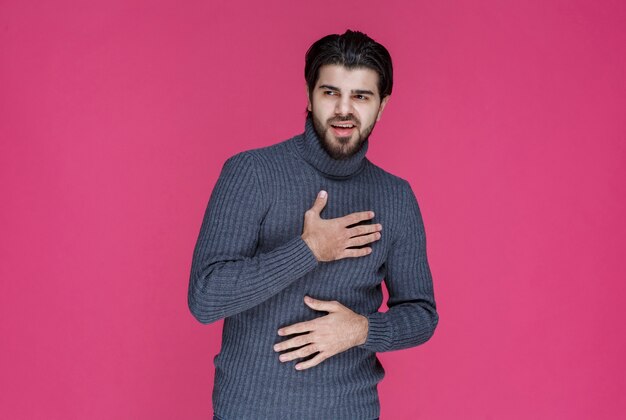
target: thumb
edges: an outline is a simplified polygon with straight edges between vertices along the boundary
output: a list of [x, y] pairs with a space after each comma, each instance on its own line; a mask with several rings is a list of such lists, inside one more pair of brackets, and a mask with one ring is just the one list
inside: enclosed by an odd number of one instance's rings
[[338, 302], [332, 301], [325, 301], [314, 299], [309, 296], [305, 296], [304, 300], [305, 304], [316, 311], [333, 312], [338, 309]]
[[312, 210], [316, 212], [318, 214], [322, 211], [326, 204], [328, 195], [326, 191], [322, 190], [318, 193], [318, 194], [314, 203], [310, 210]]

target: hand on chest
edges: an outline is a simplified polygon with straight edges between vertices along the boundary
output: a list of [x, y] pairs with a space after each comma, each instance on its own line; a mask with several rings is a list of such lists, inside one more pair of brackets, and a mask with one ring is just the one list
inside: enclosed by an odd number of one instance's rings
[[302, 185], [282, 188], [275, 193], [262, 224], [259, 240], [260, 252], [268, 251], [298, 235], [302, 235], [305, 219], [305, 212], [313, 207], [319, 190], [325, 190], [328, 194], [325, 204], [319, 213], [320, 218], [325, 220], [334, 219], [338, 220], [352, 214], [370, 211], [374, 212], [374, 217], [360, 220], [355, 223], [341, 223], [341, 228], [333, 231], [329, 231], [328, 235], [342, 235], [347, 234], [351, 237], [361, 236], [354, 227], [365, 225], [382, 225], [378, 239], [363, 245], [351, 246], [347, 249], [354, 249], [369, 247], [373, 250], [369, 255], [345, 259], [354, 261], [342, 263], [352, 264], [359, 263], [368, 263], [373, 269], [384, 263], [394, 232], [394, 222], [391, 217], [394, 212], [389, 209], [389, 205], [384, 202], [384, 193], [373, 190], [373, 188], [355, 183], [351, 184], [326, 182], [319, 185], [307, 186]]

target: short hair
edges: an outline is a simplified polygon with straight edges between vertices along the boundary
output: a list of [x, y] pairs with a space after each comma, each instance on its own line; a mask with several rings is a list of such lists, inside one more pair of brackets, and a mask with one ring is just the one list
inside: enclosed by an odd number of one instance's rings
[[381, 100], [391, 94], [393, 85], [393, 70], [391, 56], [386, 48], [363, 33], [358, 31], [347, 30], [343, 35], [335, 34], [327, 35], [311, 45], [305, 56], [305, 78], [309, 91], [309, 96], [312, 96], [314, 88], [319, 76], [319, 69], [324, 65], [332, 64], [344, 66], [348, 69], [368, 68], [378, 72], [378, 89]]

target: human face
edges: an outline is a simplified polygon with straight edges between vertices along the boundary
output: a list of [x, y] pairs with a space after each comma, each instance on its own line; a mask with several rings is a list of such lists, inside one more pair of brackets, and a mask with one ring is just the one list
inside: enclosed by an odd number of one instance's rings
[[[384, 107], [391, 96], [387, 96], [381, 101], [377, 86], [378, 80], [378, 74], [374, 70], [367, 68], [348, 69], [344, 66], [331, 64], [320, 67], [318, 79], [312, 93], [307, 89], [308, 109], [312, 114], [313, 126], [324, 148], [330, 156], [336, 159], [346, 159], [358, 152], [371, 133], [376, 123], [381, 117]], [[338, 128], [337, 124], [350, 124], [352, 128]]]

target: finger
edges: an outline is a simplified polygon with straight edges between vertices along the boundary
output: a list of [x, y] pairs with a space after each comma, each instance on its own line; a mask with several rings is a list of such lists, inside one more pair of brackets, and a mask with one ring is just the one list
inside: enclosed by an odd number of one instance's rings
[[346, 249], [339, 255], [338, 259], [347, 258], [353, 258], [365, 256], [371, 254], [373, 248], [369, 247], [365, 247], [367, 248], [350, 249]]
[[383, 230], [381, 224], [372, 224], [370, 225], [359, 225], [348, 229], [348, 233], [349, 237], [354, 237], [363, 235]]
[[306, 305], [317, 311], [333, 312], [339, 309], [340, 304], [336, 301], [326, 301], [314, 299], [306, 295], [304, 299]]
[[349, 226], [353, 224], [357, 223], [363, 220], [367, 220], [372, 219], [375, 215], [373, 211], [365, 211], [359, 212], [349, 214], [340, 218], [339, 218], [345, 226]]
[[347, 243], [347, 247], [358, 246], [364, 245], [375, 241], [380, 239], [381, 237], [381, 233], [379, 232], [374, 232], [374, 233], [366, 235], [356, 237], [349, 239]]
[[273, 346], [274, 350], [278, 352], [292, 348], [296, 347], [300, 347], [310, 343], [314, 340], [310, 334], [304, 334], [282, 342], [278, 343]]
[[282, 362], [290, 361], [296, 359], [306, 357], [318, 351], [314, 344], [310, 344], [297, 350], [282, 354], [279, 356], [279, 360]]
[[296, 364], [295, 368], [298, 370], [302, 370], [310, 368], [317, 365], [326, 359], [327, 357], [325, 354], [320, 352], [320, 353], [311, 359], [304, 362], [303, 362]]
[[282, 336], [313, 331], [314, 324], [312, 320], [299, 323], [295, 324], [279, 329], [277, 333]]
[[318, 214], [319, 215], [322, 210], [325, 206], [327, 201], [327, 197], [328, 195], [326, 191], [322, 190], [318, 193], [318, 194], [314, 203], [310, 210], [311, 210]]

